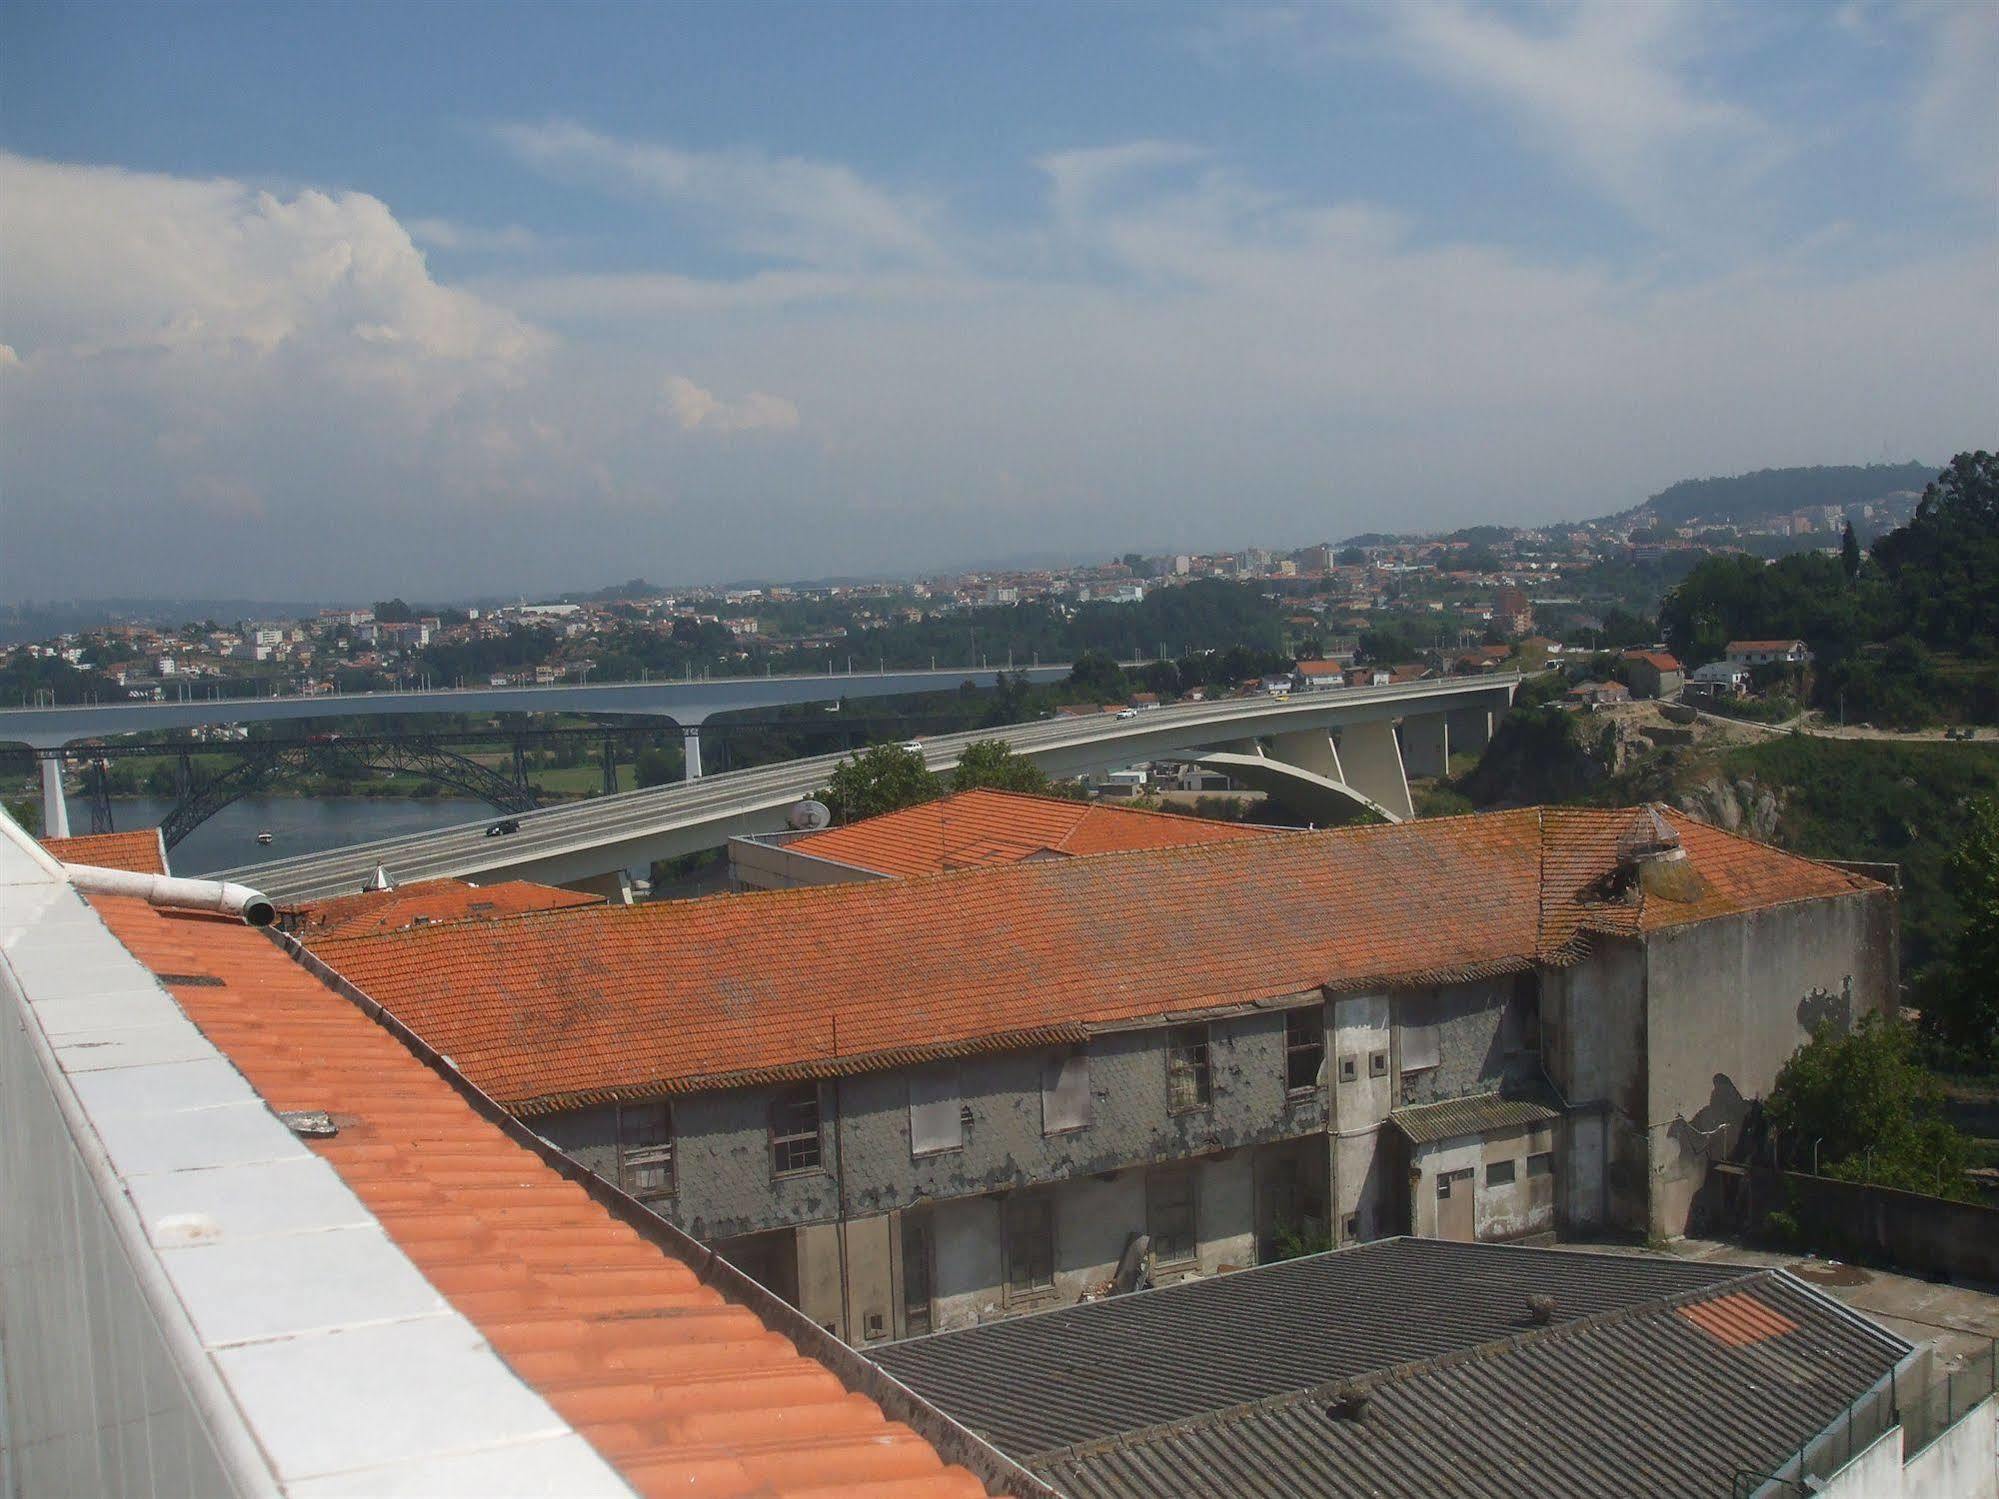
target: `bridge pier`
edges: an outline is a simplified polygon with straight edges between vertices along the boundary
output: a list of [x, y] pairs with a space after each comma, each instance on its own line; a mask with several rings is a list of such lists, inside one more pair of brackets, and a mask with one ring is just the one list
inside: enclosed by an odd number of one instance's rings
[[1339, 732], [1339, 762], [1346, 768], [1341, 780], [1401, 820], [1414, 818], [1414, 810], [1393, 723], [1385, 718], [1343, 726]]
[[70, 837], [70, 826], [63, 786], [63, 769], [61, 756], [42, 756], [39, 761], [42, 786], [42, 828], [44, 837]]
[[1346, 782], [1339, 754], [1327, 730], [1321, 728], [1285, 732], [1273, 736], [1273, 758], [1336, 782]]
[[700, 779], [703, 773], [700, 741], [701, 723], [682, 723], [685, 771], [684, 779], [689, 782]]
[[1464, 708], [1451, 710], [1448, 714], [1448, 730], [1453, 747], [1460, 753], [1482, 751], [1491, 739], [1494, 715], [1490, 708]]
[[1404, 718], [1400, 732], [1401, 747], [1406, 773], [1418, 776], [1442, 779], [1448, 775], [1451, 735], [1448, 716], [1443, 713]]

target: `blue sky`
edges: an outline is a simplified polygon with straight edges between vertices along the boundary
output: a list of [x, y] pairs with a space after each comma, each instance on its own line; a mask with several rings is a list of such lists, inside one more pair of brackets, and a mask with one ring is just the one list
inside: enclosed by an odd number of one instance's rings
[[1943, 457], [1991, 441], [1999, 394], [1997, 12], [1932, 0], [1789, 6], [1704, 0], [1595, 4], [995, 5], [53, 5], [14, 0], [0, 32], [0, 496], [16, 541], [0, 549], [0, 595], [157, 591], [163, 564], [191, 590], [352, 595], [577, 586], [638, 572], [665, 579], [925, 568], [1017, 554], [1299, 543], [1363, 529], [1603, 513], [1681, 477], [1777, 464]]

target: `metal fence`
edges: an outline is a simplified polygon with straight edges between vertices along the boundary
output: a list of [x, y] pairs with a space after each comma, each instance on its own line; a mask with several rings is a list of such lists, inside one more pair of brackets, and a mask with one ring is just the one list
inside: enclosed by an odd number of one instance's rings
[[1999, 1339], [1988, 1344], [1983, 1354], [1967, 1359], [1964, 1364], [1930, 1386], [1920, 1397], [1906, 1403], [1903, 1411], [1904, 1461], [1909, 1461], [1943, 1435], [1969, 1411], [1994, 1394], [1999, 1378]]
[[1825, 1480], [1845, 1467], [1881, 1437], [1899, 1425], [1902, 1429], [1902, 1462], [1906, 1465], [1994, 1392], [1999, 1379], [1999, 1341], [1993, 1342], [1958, 1368], [1940, 1377], [1923, 1378], [1932, 1366], [1923, 1352], [1902, 1362], [1844, 1410], [1775, 1472], [1738, 1469], [1731, 1484], [1731, 1499], [1770, 1499], [1819, 1493]]

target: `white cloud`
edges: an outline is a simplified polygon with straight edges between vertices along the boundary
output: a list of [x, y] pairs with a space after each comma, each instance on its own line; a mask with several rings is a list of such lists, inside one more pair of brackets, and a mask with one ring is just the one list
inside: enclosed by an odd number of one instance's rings
[[[0, 406], [0, 596], [172, 592], [412, 596], [591, 583], [640, 571], [666, 580], [931, 566], [1034, 549], [1113, 553], [1131, 545], [1226, 546], [1460, 521], [1604, 513], [1688, 474], [1895, 455], [1940, 460], [1989, 429], [1999, 365], [1976, 309], [1999, 301], [1999, 259], [1989, 241], [1861, 270], [1833, 270], [1833, 256], [1742, 257], [1729, 273], [1676, 279], [1450, 241], [1376, 205], [1285, 194], [1179, 146], [1139, 141], [1046, 157], [1046, 210], [998, 231], [1019, 258], [774, 266], [722, 281], [674, 270], [440, 284], [388, 207], [363, 194], [272, 197], [242, 186], [0, 158], [9, 222], [0, 335], [19, 356]], [[929, 227], [937, 244], [975, 242], [941, 218]]]
[[667, 409], [683, 430], [721, 433], [792, 430], [800, 424], [798, 410], [790, 401], [762, 392], [751, 392], [735, 402], [721, 400], [683, 375], [668, 376], [663, 386], [663, 399]]
[[1910, 141], [1916, 154], [1948, 188], [1976, 201], [1990, 202], [1999, 196], [1999, 105], [1995, 105], [1994, 86], [1999, 80], [1999, 8], [1979, 0], [1910, 0], [1901, 11], [1920, 36], [1926, 62], [1910, 117]]
[[934, 211], [920, 199], [879, 188], [844, 165], [770, 154], [751, 148], [701, 152], [663, 143], [634, 141], [601, 134], [570, 122], [500, 125], [496, 136], [521, 162], [552, 176], [591, 180], [663, 202], [687, 207], [713, 218], [730, 244], [753, 254], [807, 265], [847, 266], [884, 261], [915, 263], [935, 261], [940, 253], [929, 226]]
[[515, 224], [496, 229], [464, 224], [444, 218], [428, 217], [410, 220], [408, 227], [410, 235], [417, 243], [447, 251], [503, 254], [529, 251], [542, 246], [542, 238], [526, 227]]
[[1754, 112], [1700, 87], [1693, 67], [1711, 30], [1704, 0], [1645, 0], [1641, 3], [1595, 3], [1579, 0], [1547, 7], [1519, 20], [1447, 0], [1415, 0], [1383, 9], [1389, 46], [1409, 65], [1511, 114], [1534, 141], [1610, 200], [1653, 229], [1679, 233], [1710, 218], [1718, 194], [1731, 206], [1783, 158], [1786, 148], [1775, 130]]

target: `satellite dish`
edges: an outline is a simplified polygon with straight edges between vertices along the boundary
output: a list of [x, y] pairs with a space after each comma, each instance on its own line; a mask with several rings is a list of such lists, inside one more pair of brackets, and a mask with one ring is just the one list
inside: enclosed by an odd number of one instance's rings
[[788, 811], [787, 824], [791, 829], [801, 831], [813, 831], [830, 827], [833, 815], [825, 804], [817, 800], [807, 799], [796, 804]]

